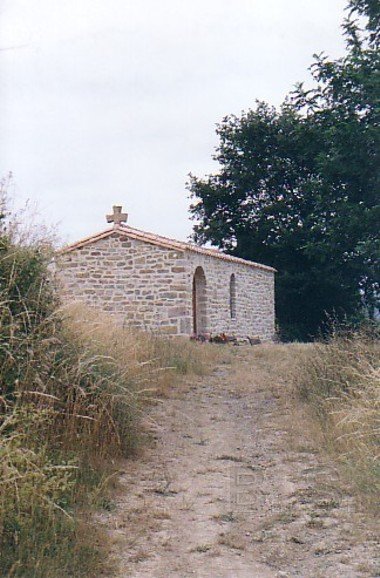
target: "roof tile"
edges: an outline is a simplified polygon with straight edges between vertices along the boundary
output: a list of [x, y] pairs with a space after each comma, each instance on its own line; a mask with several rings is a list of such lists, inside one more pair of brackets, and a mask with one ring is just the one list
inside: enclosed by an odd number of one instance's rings
[[128, 225], [118, 225], [97, 234], [85, 238], [75, 243], [69, 245], [60, 250], [58, 254], [65, 254], [102, 239], [117, 233], [123, 236], [155, 245], [171, 249], [183, 251], [190, 251], [212, 257], [260, 269], [267, 271], [276, 272], [274, 268], [248, 260], [226, 254], [218, 250], [176, 240], [165, 237], [133, 228]]

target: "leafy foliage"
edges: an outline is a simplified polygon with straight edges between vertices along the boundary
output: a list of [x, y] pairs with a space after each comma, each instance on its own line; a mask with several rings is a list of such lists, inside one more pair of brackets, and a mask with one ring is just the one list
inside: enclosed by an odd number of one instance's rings
[[[306, 338], [318, 333], [327, 314], [334, 314], [337, 318], [357, 314], [365, 306], [372, 316], [379, 296], [378, 259], [380, 246], [378, 234], [379, 211], [378, 198], [380, 176], [379, 99], [378, 3], [353, 1], [349, 5], [350, 15], [343, 25], [347, 41], [347, 55], [333, 62], [323, 55], [317, 55], [311, 69], [315, 87], [309, 91], [300, 83], [279, 110], [261, 102], [239, 117], [232, 115], [225, 118], [216, 130], [221, 140], [215, 156], [220, 165], [219, 172], [202, 179], [191, 175], [189, 187], [194, 200], [190, 210], [197, 223], [194, 227], [194, 237], [197, 242], [209, 242], [235, 255], [273, 265], [278, 269], [277, 298], [277, 314], [283, 336], [287, 338]], [[360, 29], [354, 15], [366, 15], [366, 30]]]

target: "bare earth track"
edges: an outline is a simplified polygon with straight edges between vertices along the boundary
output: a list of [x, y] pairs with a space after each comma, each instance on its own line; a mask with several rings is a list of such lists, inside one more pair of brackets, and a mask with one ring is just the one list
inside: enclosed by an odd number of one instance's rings
[[296, 416], [284, 377], [298, 346], [258, 346], [226, 349], [211, 375], [198, 378], [190, 377], [179, 387], [168, 392], [162, 400], [150, 409], [150, 434], [153, 440], [142, 456], [126, 465], [116, 511], [108, 515], [107, 523], [120, 564], [118, 577], [149, 578], [273, 578], [277, 577], [328, 578], [352, 578], [380, 576], [375, 558], [376, 550], [375, 523], [356, 511], [354, 498], [337, 483], [337, 475], [328, 459], [318, 451], [312, 436], [293, 423]]

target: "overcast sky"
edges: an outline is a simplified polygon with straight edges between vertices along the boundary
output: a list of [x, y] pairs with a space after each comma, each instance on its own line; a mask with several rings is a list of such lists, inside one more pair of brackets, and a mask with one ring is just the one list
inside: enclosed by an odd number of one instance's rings
[[21, 206], [27, 198], [36, 203], [45, 222], [58, 223], [61, 239], [72, 241], [107, 227], [104, 216], [114, 204], [121, 204], [130, 215], [129, 225], [185, 240], [191, 231], [187, 210], [189, 202], [185, 184], [190, 171], [200, 176], [217, 168], [211, 157], [216, 144], [215, 125], [225, 115], [253, 107], [256, 98], [278, 105], [297, 81], [307, 79], [313, 53], [323, 51], [336, 58], [345, 51], [340, 28], [346, 1], [340, 0], [0, 0], [0, 56], [1, 88], [0, 126], [0, 176], [14, 172], [16, 204]]

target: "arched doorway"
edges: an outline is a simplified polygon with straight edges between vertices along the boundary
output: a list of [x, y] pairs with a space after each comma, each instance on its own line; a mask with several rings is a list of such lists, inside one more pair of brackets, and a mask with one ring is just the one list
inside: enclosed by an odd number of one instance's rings
[[193, 303], [193, 330], [194, 334], [199, 335], [203, 334], [207, 332], [207, 312], [206, 289], [206, 277], [203, 268], [199, 266], [196, 268], [193, 279], [193, 291], [192, 295]]

